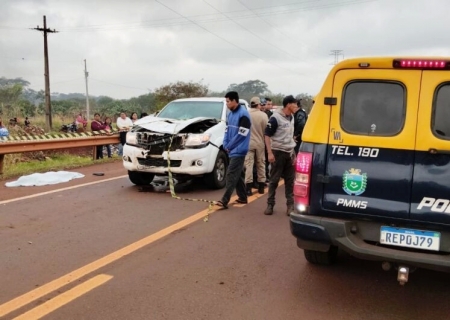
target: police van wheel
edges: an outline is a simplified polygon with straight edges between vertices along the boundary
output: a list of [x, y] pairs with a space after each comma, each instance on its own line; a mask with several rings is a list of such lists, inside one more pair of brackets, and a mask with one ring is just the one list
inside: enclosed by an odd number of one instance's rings
[[212, 189], [221, 189], [225, 187], [226, 181], [226, 175], [228, 163], [227, 162], [227, 156], [223, 151], [219, 151], [214, 166], [213, 171], [205, 176], [204, 179], [205, 183]]
[[136, 185], [140, 186], [141, 185], [148, 185], [152, 182], [154, 178], [154, 174], [145, 172], [132, 171], [128, 171], [128, 175], [131, 182]]
[[307, 261], [310, 263], [318, 265], [329, 265], [333, 264], [336, 260], [338, 251], [338, 247], [334, 246], [331, 246], [329, 250], [327, 252], [323, 252], [310, 250], [304, 250], [304, 255]]

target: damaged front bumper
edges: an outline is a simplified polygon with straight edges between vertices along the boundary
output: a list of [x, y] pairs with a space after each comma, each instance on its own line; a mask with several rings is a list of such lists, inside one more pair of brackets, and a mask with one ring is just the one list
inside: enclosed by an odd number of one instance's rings
[[[210, 144], [205, 147], [200, 149], [185, 149], [173, 151], [170, 151], [170, 169], [173, 174], [183, 174], [195, 176], [206, 174], [212, 171], [218, 152], [218, 148]], [[158, 154], [152, 154], [149, 151], [139, 147], [126, 144], [123, 150], [123, 164], [125, 168], [130, 171], [136, 171], [147, 172], [157, 174], [168, 174], [168, 152], [164, 151]]]

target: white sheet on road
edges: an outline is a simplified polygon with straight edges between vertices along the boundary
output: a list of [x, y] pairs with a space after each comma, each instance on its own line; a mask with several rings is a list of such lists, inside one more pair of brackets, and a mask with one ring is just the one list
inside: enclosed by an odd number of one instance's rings
[[36, 173], [29, 175], [20, 177], [18, 180], [10, 182], [5, 183], [6, 187], [33, 186], [37, 186], [52, 185], [67, 182], [73, 179], [79, 178], [83, 178], [85, 175], [75, 172], [59, 171], [57, 172], [51, 171], [46, 173]]

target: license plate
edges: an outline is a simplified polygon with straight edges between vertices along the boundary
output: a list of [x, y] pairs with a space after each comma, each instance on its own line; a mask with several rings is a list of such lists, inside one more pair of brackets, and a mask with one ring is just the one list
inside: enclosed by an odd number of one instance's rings
[[390, 227], [386, 226], [382, 226], [380, 234], [380, 244], [404, 247], [422, 249], [426, 250], [439, 251], [440, 245], [440, 233], [438, 232], [407, 229]]

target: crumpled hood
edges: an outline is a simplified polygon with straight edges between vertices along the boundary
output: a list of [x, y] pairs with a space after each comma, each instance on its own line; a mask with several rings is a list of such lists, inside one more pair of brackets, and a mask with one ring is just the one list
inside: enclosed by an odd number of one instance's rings
[[213, 118], [204, 117], [200, 117], [184, 120], [177, 120], [165, 118], [153, 117], [148, 117], [150, 118], [145, 117], [136, 121], [133, 125], [146, 129], [150, 131], [161, 133], [175, 134], [182, 130], [186, 127], [194, 123], [195, 123], [210, 119], [215, 119]]

